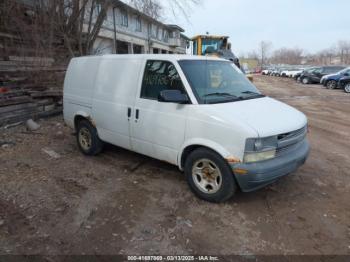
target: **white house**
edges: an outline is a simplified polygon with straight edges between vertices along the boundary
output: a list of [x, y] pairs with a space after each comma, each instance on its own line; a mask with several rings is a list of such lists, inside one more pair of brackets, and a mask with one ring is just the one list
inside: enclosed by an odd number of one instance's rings
[[113, 0], [112, 5], [108, 8], [107, 17], [100, 31], [99, 36], [96, 41], [93, 48], [93, 53], [98, 54], [106, 54], [110, 53], [125, 54], [155, 53], [166, 54], [185, 54], [187, 43], [190, 40], [183, 34], [184, 29], [176, 25], [165, 24], [153, 18], [118, 0]]

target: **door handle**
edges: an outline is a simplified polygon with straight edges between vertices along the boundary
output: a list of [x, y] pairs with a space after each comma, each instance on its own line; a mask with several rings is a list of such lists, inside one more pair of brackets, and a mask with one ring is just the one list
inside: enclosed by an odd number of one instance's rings
[[136, 109], [136, 120], [140, 119], [139, 118], [139, 109]]
[[132, 113], [132, 109], [130, 108], [128, 108], [127, 114], [128, 118], [130, 118]]

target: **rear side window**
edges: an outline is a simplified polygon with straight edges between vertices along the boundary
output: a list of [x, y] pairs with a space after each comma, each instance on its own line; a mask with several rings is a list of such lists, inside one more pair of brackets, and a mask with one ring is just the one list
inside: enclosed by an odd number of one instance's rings
[[333, 73], [339, 71], [335, 68], [325, 68], [324, 71], [324, 73], [328, 74], [329, 73]]
[[159, 95], [161, 91], [168, 90], [180, 90], [184, 94], [186, 94], [185, 89], [182, 82], [180, 77], [175, 67], [171, 62], [165, 61], [157, 61], [153, 60], [151, 61], [147, 61], [144, 74], [141, 93], [141, 98], [157, 100]]
[[322, 68], [316, 68], [318, 69], [314, 69], [312, 72], [312, 73], [317, 74], [319, 74], [323, 72], [325, 70]]

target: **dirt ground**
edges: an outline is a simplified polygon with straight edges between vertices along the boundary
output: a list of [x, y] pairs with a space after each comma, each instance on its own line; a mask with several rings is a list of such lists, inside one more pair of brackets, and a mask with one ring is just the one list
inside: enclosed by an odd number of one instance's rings
[[[78, 150], [72, 131], [63, 124], [62, 116], [40, 121], [41, 129], [34, 134], [28, 133], [23, 126], [0, 131], [0, 254], [41, 254], [46, 255], [69, 254], [130, 254], [134, 255], [157, 254], [169, 255], [202, 254], [226, 255], [231, 254], [251, 255], [288, 254], [330, 255], [335, 254], [350, 255], [350, 96], [339, 90], [327, 90], [317, 85], [302, 86], [289, 79], [257, 76], [254, 81], [263, 93], [296, 107], [308, 116], [310, 130], [309, 137], [312, 148], [311, 154], [306, 164], [295, 173], [260, 191], [251, 193], [239, 193], [226, 204], [212, 204], [199, 200], [190, 192], [183, 174], [175, 167], [110, 145], [100, 156], [90, 158], [83, 156]], [[50, 157], [45, 151], [52, 150], [58, 154]]]

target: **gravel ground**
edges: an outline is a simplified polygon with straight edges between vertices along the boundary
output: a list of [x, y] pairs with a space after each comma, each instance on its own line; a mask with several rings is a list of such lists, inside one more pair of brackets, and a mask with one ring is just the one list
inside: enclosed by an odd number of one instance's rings
[[203, 254], [228, 255], [233, 254], [260, 255], [283, 254], [331, 255], [335, 254], [350, 255], [350, 96], [339, 90], [328, 90], [316, 85], [303, 86], [289, 79], [257, 76], [254, 82], [265, 94], [285, 102], [304, 112], [309, 117], [310, 130], [309, 137], [312, 148], [311, 155], [306, 164], [295, 173], [260, 191], [251, 193], [239, 193], [229, 202], [222, 204], [212, 204], [199, 200], [190, 191], [183, 175], [176, 167], [110, 145], [100, 156], [90, 158], [83, 156], [78, 150], [72, 131], [63, 124], [62, 116], [40, 121], [41, 129], [34, 134], [26, 132], [23, 126], [0, 131], [0, 220], [0, 254], [39, 254], [43, 255], [76, 254], [108, 255], [117, 254], [157, 254], [170, 255]]

